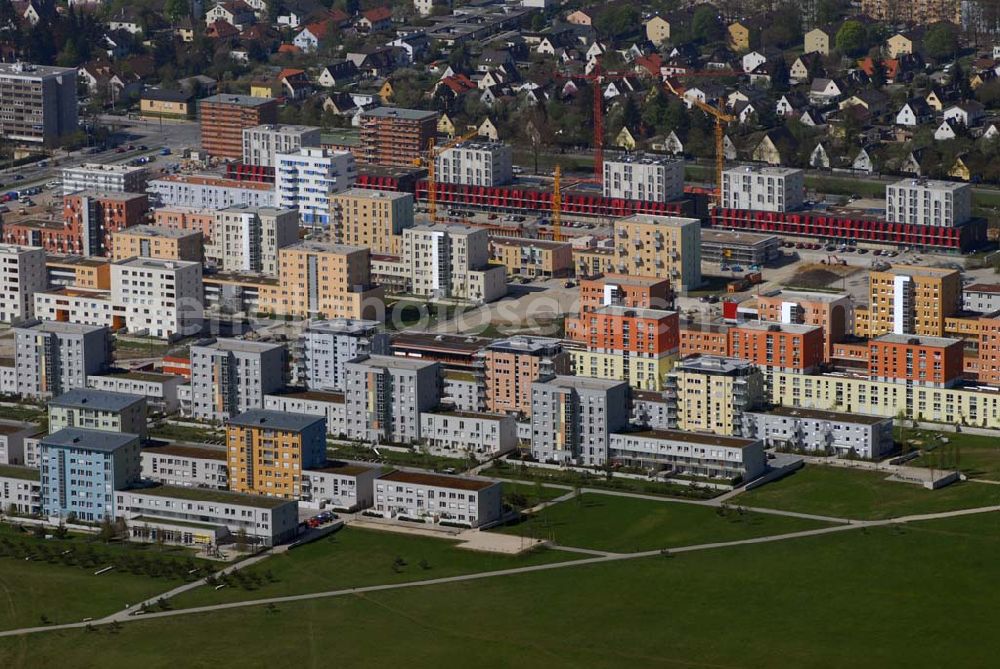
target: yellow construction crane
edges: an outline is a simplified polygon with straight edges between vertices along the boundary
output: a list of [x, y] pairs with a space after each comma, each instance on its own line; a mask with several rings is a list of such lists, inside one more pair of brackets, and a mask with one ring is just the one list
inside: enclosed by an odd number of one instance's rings
[[453, 147], [478, 135], [478, 129], [472, 129], [464, 134], [449, 141], [441, 147], [436, 147], [436, 139], [432, 137], [428, 142], [426, 156], [416, 158], [413, 163], [418, 166], [427, 165], [427, 199], [429, 216], [432, 222], [437, 222], [436, 177], [436, 158], [440, 152]]
[[553, 241], [562, 241], [561, 224], [561, 206], [562, 202], [561, 191], [561, 165], [556, 165], [554, 170], [553, 189], [551, 202], [552, 210], [552, 231]]
[[[716, 197], [721, 199], [722, 183], [722, 175], [724, 170], [725, 160], [724, 150], [725, 124], [735, 121], [736, 117], [725, 112], [725, 102], [720, 98], [717, 108], [695, 99], [690, 100], [694, 105], [711, 116], [715, 118], [715, 167]], [[683, 100], [687, 99], [667, 80], [664, 86], [669, 92]]]

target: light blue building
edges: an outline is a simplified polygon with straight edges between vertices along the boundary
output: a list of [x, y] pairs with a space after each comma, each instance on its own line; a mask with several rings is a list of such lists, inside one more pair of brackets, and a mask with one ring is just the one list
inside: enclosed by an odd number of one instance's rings
[[140, 437], [135, 434], [67, 427], [45, 437], [40, 441], [41, 507], [46, 516], [63, 518], [72, 514], [81, 521], [96, 522], [114, 518], [114, 491], [138, 483], [141, 475]]

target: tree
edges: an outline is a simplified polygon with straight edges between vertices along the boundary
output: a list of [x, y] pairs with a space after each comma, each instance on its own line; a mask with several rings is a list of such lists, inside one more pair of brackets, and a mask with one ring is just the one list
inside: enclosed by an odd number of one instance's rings
[[957, 31], [951, 23], [942, 21], [929, 27], [924, 38], [924, 51], [930, 57], [939, 61], [951, 58], [958, 51], [958, 36]]
[[612, 5], [599, 14], [594, 21], [594, 27], [600, 34], [610, 37], [616, 37], [627, 32], [640, 22], [639, 12], [634, 6], [627, 4], [621, 5]]
[[865, 28], [859, 21], [853, 20], [847, 20], [838, 31], [835, 37], [835, 43], [837, 50], [846, 55], [851, 56], [857, 56], [864, 52], [866, 48], [866, 33]]
[[695, 10], [692, 17], [691, 26], [691, 32], [694, 39], [704, 43], [717, 41], [722, 38], [723, 28], [715, 9], [709, 5], [705, 4], [701, 4]]
[[[188, 15], [190, 10], [187, 0], [166, 0], [163, 9], [165, 15], [171, 22], [176, 23]], [[269, 8], [276, 3], [271, 2], [267, 4]]]

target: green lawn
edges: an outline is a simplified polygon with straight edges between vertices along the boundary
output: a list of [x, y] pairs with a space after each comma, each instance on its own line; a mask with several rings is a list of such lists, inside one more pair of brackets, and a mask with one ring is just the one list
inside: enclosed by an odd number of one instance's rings
[[259, 584], [250, 589], [234, 582], [232, 586], [217, 590], [210, 586], [199, 588], [180, 595], [170, 603], [177, 609], [217, 603], [329, 590], [376, 584], [424, 580], [461, 574], [568, 560], [578, 557], [571, 554], [542, 549], [518, 556], [478, 552], [458, 548], [449, 540], [401, 534], [386, 531], [346, 528], [329, 537], [272, 557], [246, 571], [258, 576]]
[[663, 483], [646, 479], [636, 479], [616, 477], [608, 479], [604, 474], [590, 474], [567, 470], [554, 470], [508, 463], [497, 459], [492, 465], [481, 472], [482, 476], [519, 480], [531, 483], [549, 483], [577, 487], [588, 487], [647, 494], [698, 499], [708, 499], [720, 495], [721, 491], [705, 488]]
[[312, 666], [367, 667], [377, 661], [417, 668], [515, 667], [556, 669], [583, 667], [742, 667], [886, 668], [891, 667], [994, 666], [1000, 645], [990, 614], [996, 607], [995, 583], [1000, 577], [1000, 514], [990, 514], [895, 528], [860, 529], [786, 542], [733, 547], [680, 555], [574, 567], [423, 588], [414, 588], [128, 623], [119, 630], [73, 630], [0, 640], [0, 667], [144, 667]]
[[[912, 466], [941, 468], [946, 467], [952, 469], [957, 467], [969, 477], [1000, 481], [1000, 438], [962, 433], [943, 433], [919, 430], [907, 432], [907, 439], [917, 447], [925, 451], [924, 455], [907, 463]], [[947, 445], [941, 441], [940, 437], [948, 440]]]
[[503, 482], [503, 502], [515, 509], [524, 509], [533, 507], [540, 503], [551, 500], [571, 492], [565, 489], [544, 486], [539, 483], [515, 482]]
[[470, 467], [470, 461], [462, 459], [431, 455], [414, 450], [403, 452], [381, 448], [378, 456], [370, 447], [348, 444], [336, 443], [327, 448], [328, 456], [335, 459], [339, 459], [383, 463], [389, 465], [420, 467], [439, 471], [450, 468], [460, 472]]
[[[64, 539], [39, 539], [3, 523], [0, 527], [0, 629], [41, 624], [43, 614], [52, 623], [81, 621], [84, 617], [100, 617], [170, 589], [199, 575], [187, 575], [188, 569], [216, 565], [193, 559], [185, 550], [166, 548], [163, 552], [150, 545], [105, 545], [80, 535], [70, 535]], [[114, 564], [114, 570], [98, 576], [94, 572]]]
[[499, 532], [552, 540], [561, 545], [619, 552], [634, 552], [720, 541], [728, 541], [766, 535], [774, 535], [822, 527], [824, 523], [801, 519], [747, 512], [741, 513], [734, 508], [721, 509], [682, 503], [655, 501], [601, 494], [585, 494], [549, 507], [522, 523], [501, 528]]
[[732, 504], [788, 510], [829, 516], [862, 519], [882, 519], [910, 515], [988, 506], [1000, 504], [1000, 486], [970, 482], [958, 483], [933, 491], [911, 484], [886, 481], [887, 473], [814, 465], [807, 465], [802, 469], [784, 478], [738, 496], [732, 500]]

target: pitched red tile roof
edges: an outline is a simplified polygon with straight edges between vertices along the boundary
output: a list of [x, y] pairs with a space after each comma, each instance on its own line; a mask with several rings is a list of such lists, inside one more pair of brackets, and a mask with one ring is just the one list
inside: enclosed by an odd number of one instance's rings
[[363, 12], [363, 17], [372, 23], [375, 23], [391, 19], [391, 11], [386, 7], [377, 7]]

